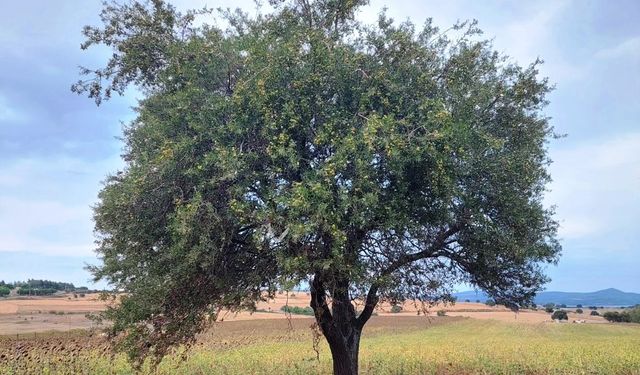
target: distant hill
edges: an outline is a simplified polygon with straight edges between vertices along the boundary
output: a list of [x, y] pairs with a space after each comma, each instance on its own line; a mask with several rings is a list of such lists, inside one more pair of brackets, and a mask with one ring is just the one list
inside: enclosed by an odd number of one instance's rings
[[[569, 306], [575, 306], [578, 304], [585, 306], [627, 306], [640, 304], [640, 293], [624, 292], [614, 288], [611, 288], [593, 292], [571, 292], [547, 291], [539, 293], [535, 299], [536, 304], [543, 305], [548, 303], [565, 304]], [[478, 291], [466, 291], [454, 294], [458, 301], [462, 301], [469, 300], [474, 302], [479, 299], [482, 303], [489, 298], [484, 292]]]

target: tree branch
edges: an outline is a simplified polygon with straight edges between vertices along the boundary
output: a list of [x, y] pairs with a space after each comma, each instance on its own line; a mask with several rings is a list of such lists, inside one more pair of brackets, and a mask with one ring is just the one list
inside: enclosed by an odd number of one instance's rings
[[367, 294], [365, 306], [357, 320], [357, 324], [361, 329], [370, 318], [379, 300], [377, 293], [382, 279], [402, 267], [418, 260], [426, 258], [430, 256], [447, 245], [449, 238], [460, 230], [461, 225], [457, 223], [448, 229], [440, 232], [432, 244], [422, 251], [401, 257], [383, 270], [378, 278], [372, 284]]
[[330, 331], [330, 325], [332, 324], [333, 318], [326, 300], [326, 291], [322, 282], [319, 274], [315, 274], [310, 286], [310, 291], [311, 297], [310, 306], [314, 312], [316, 320], [325, 335]]

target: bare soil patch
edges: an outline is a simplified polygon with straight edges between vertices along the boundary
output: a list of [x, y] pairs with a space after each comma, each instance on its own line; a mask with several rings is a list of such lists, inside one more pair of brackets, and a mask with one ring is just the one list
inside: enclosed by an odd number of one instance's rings
[[[88, 313], [102, 311], [106, 305], [105, 301], [100, 301], [97, 294], [89, 294], [82, 298], [75, 298], [71, 295], [56, 297], [41, 297], [0, 299], [0, 335], [31, 334], [37, 332], [52, 331], [66, 331], [76, 329], [88, 329], [94, 326], [93, 322], [84, 316]], [[438, 310], [445, 310], [448, 317], [468, 317], [478, 319], [493, 319], [508, 322], [543, 323], [551, 321], [550, 315], [540, 310], [536, 311], [526, 310], [517, 314], [502, 306], [490, 307], [482, 303], [460, 302], [453, 305], [436, 305], [428, 308], [428, 317], [435, 317]], [[262, 321], [266, 320], [281, 321], [287, 324], [287, 315], [280, 310], [286, 305], [304, 308], [309, 306], [310, 295], [305, 292], [283, 293], [276, 294], [275, 299], [258, 303], [256, 312], [222, 313], [218, 319], [225, 322]], [[402, 313], [391, 313], [391, 305], [381, 303], [376, 312], [379, 318], [386, 317], [390, 319], [405, 318], [413, 318], [424, 322], [421, 306], [407, 301], [402, 307]], [[569, 321], [584, 320], [588, 323], [602, 323], [606, 321], [601, 317], [569, 312]], [[308, 326], [312, 321], [310, 316], [290, 315], [292, 321], [302, 320]]]

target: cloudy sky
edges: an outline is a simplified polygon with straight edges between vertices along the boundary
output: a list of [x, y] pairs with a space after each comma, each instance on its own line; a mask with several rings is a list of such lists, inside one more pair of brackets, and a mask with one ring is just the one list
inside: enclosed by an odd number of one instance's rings
[[[558, 133], [566, 133], [567, 137], [551, 142], [550, 149], [553, 181], [546, 200], [549, 205], [556, 205], [564, 253], [558, 265], [547, 269], [553, 280], [548, 286], [548, 290], [589, 291], [611, 287], [640, 293], [640, 125], [640, 4], [637, 0], [509, 1], [397, 1], [374, 0], [358, 17], [372, 22], [381, 8], [388, 4], [388, 14], [400, 22], [409, 18], [419, 25], [428, 17], [433, 17], [435, 23], [446, 28], [459, 19], [477, 19], [487, 38], [492, 38], [496, 49], [509, 55], [520, 64], [528, 64], [539, 56], [546, 62], [542, 70], [556, 85], [547, 112]], [[0, 15], [0, 194], [0, 279], [49, 278], [87, 286], [90, 275], [83, 270], [83, 264], [97, 262], [93, 249], [91, 210], [104, 176], [122, 166], [119, 156], [121, 123], [132, 119], [131, 107], [136, 103], [135, 91], [105, 103], [98, 108], [90, 100], [71, 93], [69, 87], [77, 78], [77, 65], [100, 66], [106, 61], [108, 50], [96, 49], [86, 52], [80, 50], [82, 25], [97, 23], [101, 0], [30, 1], [6, 2]], [[252, 1], [181, 0], [174, 3], [180, 8], [208, 6], [239, 6], [251, 12], [255, 7]]]

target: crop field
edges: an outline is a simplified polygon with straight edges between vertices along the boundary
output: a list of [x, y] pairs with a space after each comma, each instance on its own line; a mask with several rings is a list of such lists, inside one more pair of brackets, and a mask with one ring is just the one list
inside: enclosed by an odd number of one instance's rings
[[[365, 374], [640, 374], [640, 324], [569, 324], [510, 322], [453, 317], [407, 317], [378, 316], [373, 318], [365, 329], [360, 352], [360, 371]], [[179, 351], [164, 360], [154, 373], [146, 365], [141, 373], [177, 374], [330, 374], [331, 360], [328, 348], [321, 339], [318, 349], [319, 357], [314, 349], [310, 318], [288, 320], [281, 319], [231, 321], [218, 324], [200, 337], [197, 344], [182, 361]], [[104, 340], [97, 335], [89, 336], [86, 331], [71, 331], [64, 333], [42, 334], [35, 338], [18, 339], [7, 336], [0, 338], [0, 374], [135, 374], [122, 355], [111, 356]]]
[[[71, 295], [48, 297], [41, 297], [0, 299], [0, 335], [13, 335], [34, 334], [45, 331], [67, 331], [77, 329], [89, 329], [94, 326], [93, 322], [86, 318], [86, 313], [95, 313], [105, 308], [105, 303], [99, 300], [97, 294], [89, 294], [82, 298], [75, 298]], [[517, 315], [502, 306], [496, 306], [490, 307], [482, 303], [466, 302], [460, 302], [453, 305], [438, 305], [430, 308], [430, 315], [436, 316], [437, 311], [444, 310], [448, 316], [469, 317], [479, 319], [490, 319], [511, 322], [541, 323], [550, 321], [550, 315], [542, 310], [533, 311], [529, 310], [524, 310]], [[283, 318], [282, 309], [285, 305], [296, 308], [304, 308], [309, 306], [309, 297], [305, 292], [288, 294], [279, 294], [273, 299], [257, 304], [258, 311], [253, 313], [246, 312], [222, 314], [220, 318], [226, 321], [237, 321]], [[403, 304], [401, 313], [390, 313], [391, 306], [383, 304], [377, 309], [376, 313], [381, 316], [408, 317], [415, 317], [417, 313], [416, 306], [410, 302]], [[599, 316], [591, 316], [587, 313], [579, 314], [569, 311], [569, 320], [579, 319], [592, 323], [605, 323], [604, 319]], [[301, 316], [292, 315], [295, 320]]]

